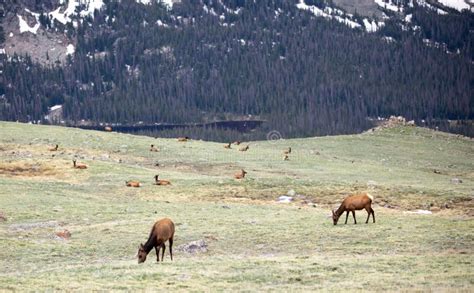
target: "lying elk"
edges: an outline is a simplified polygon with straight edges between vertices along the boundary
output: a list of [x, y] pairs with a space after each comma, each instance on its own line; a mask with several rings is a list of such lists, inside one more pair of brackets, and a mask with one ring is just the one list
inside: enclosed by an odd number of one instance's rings
[[159, 179], [159, 175], [155, 175], [154, 177], [155, 179], [155, 183], [153, 184], [158, 185], [171, 185], [171, 182], [169, 180]]
[[127, 187], [140, 187], [140, 182], [138, 181], [125, 181]]
[[157, 258], [157, 262], [159, 262], [159, 252], [162, 247], [162, 262], [164, 259], [165, 247], [165, 242], [169, 240], [169, 247], [171, 260], [173, 260], [172, 251], [173, 239], [175, 231], [175, 227], [173, 222], [169, 218], [165, 218], [156, 222], [152, 228], [148, 239], [146, 243], [139, 246], [137, 255], [139, 264], [145, 262], [147, 255], [154, 247], [156, 252]]
[[341, 215], [346, 211], [346, 219], [345, 224], [347, 224], [349, 212], [353, 212], [352, 213], [354, 220], [354, 224], [357, 224], [355, 214], [355, 210], [360, 210], [364, 209], [368, 212], [368, 216], [366, 222], [367, 224], [371, 215], [372, 215], [374, 224], [375, 222], [375, 218], [374, 211], [371, 206], [372, 200], [373, 202], [373, 197], [367, 193], [363, 194], [353, 195], [345, 198], [340, 206], [336, 211], [332, 210], [332, 217], [334, 225], [337, 225], [338, 220]]
[[89, 167], [85, 164], [79, 163], [78, 164], [74, 158], [73, 163], [73, 168], [80, 169], [86, 169]]
[[245, 170], [241, 169], [240, 171], [235, 173], [234, 176], [235, 179], [243, 179], [247, 173]]

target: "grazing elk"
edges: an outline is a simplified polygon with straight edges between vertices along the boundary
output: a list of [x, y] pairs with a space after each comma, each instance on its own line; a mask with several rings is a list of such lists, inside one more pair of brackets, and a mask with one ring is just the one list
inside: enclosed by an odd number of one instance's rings
[[354, 224], [357, 224], [355, 214], [355, 210], [360, 210], [364, 209], [368, 212], [368, 216], [366, 222], [367, 224], [371, 214], [372, 215], [374, 224], [375, 222], [375, 218], [374, 211], [371, 206], [373, 199], [371, 195], [367, 193], [362, 193], [364, 194], [359, 194], [350, 196], [344, 199], [341, 205], [336, 211], [332, 210], [332, 217], [334, 225], [337, 225], [338, 220], [341, 215], [346, 211], [346, 219], [345, 224], [347, 224], [349, 212], [353, 212], [352, 213], [354, 220]]
[[153, 145], [155, 144], [151, 144], [150, 147], [150, 152], [157, 152], [160, 150]]
[[139, 264], [145, 262], [147, 255], [154, 247], [156, 252], [157, 258], [157, 262], [159, 262], [159, 252], [162, 247], [162, 262], [164, 259], [165, 247], [165, 242], [169, 240], [169, 247], [171, 260], [173, 260], [172, 251], [173, 240], [175, 231], [175, 227], [173, 222], [169, 218], [165, 218], [158, 221], [154, 224], [152, 228], [148, 239], [146, 243], [139, 246], [137, 255]]
[[59, 146], [58, 145], [57, 143], [55, 146], [56, 147], [50, 148], [49, 147], [49, 151], [57, 151]]
[[180, 142], [185, 142], [190, 139], [188, 136], [184, 136], [186, 137], [178, 137], [177, 141], [178, 140]]
[[240, 171], [235, 173], [234, 176], [235, 179], [243, 179], [247, 173], [245, 170], [241, 169]]
[[285, 155], [292, 153], [291, 152], [291, 147], [287, 147], [289, 148], [283, 152]]
[[79, 163], [78, 164], [74, 158], [73, 163], [73, 168], [80, 169], [86, 169], [89, 167], [85, 164]]
[[140, 187], [140, 182], [138, 181], [125, 181], [127, 187]]
[[224, 148], [229, 149], [231, 149], [231, 143], [227, 143], [229, 144], [224, 145]]
[[168, 180], [161, 179], [157, 178], [159, 177], [159, 175], [155, 175], [154, 177], [155, 179], [155, 183], [153, 184], [158, 185], [171, 185], [171, 182]]
[[112, 127], [108, 126], [105, 126], [104, 129], [105, 131], [110, 132], [112, 131]]
[[249, 145], [246, 146], [241, 148], [238, 150], [244, 152], [247, 151], [249, 149]]

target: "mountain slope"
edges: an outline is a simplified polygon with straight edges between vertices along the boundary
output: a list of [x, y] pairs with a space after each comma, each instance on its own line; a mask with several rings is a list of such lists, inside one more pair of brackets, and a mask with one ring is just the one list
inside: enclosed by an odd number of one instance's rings
[[[370, 126], [367, 117], [403, 115], [410, 119], [473, 119], [474, 105], [470, 96], [472, 77], [472, 13], [465, 10], [461, 12], [443, 7], [449, 14], [441, 14], [426, 2], [407, 2], [392, 10], [375, 3], [382, 16], [368, 17], [344, 12], [342, 2], [332, 4], [327, 1], [183, 1], [165, 5], [150, 1], [146, 4], [128, 0], [119, 2], [112, 1], [91, 13], [92, 4], [81, 6], [76, 14], [68, 14], [65, 5], [37, 30], [46, 32], [37, 38], [30, 32], [21, 33], [21, 37], [38, 39], [62, 33], [61, 49], [40, 44], [39, 57], [7, 57], [0, 103], [0, 119], [33, 121], [42, 120], [51, 105], [63, 105], [63, 120], [67, 123], [150, 123], [185, 123], [224, 119], [229, 116], [244, 117], [257, 116], [267, 121], [266, 128], [258, 133], [262, 138], [268, 130], [277, 129], [285, 137], [346, 133], [360, 131]], [[15, 12], [7, 14], [6, 19], [18, 21], [19, 12], [32, 15], [19, 5]], [[34, 62], [49, 59], [55, 67], [41, 66]], [[52, 3], [43, 13], [49, 15], [58, 9]], [[59, 14], [70, 19], [65, 25], [58, 21]], [[63, 52], [55, 58], [50, 57], [50, 51]], [[50, 43], [58, 44], [59, 40], [52, 38]], [[34, 27], [35, 19], [31, 19], [30, 27]]]

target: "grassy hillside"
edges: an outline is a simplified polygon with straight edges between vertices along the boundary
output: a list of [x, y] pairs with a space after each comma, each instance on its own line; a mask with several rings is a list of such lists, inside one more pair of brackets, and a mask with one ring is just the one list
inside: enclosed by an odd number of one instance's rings
[[[271, 141], [249, 142], [249, 152], [238, 152], [238, 145], [229, 150], [223, 148], [223, 144], [198, 141], [180, 142], [173, 140], [55, 127], [0, 122], [0, 211], [8, 220], [0, 223], [0, 290], [67, 289], [152, 289], [242, 291], [257, 290], [372, 289], [376, 290], [421, 289], [473, 289], [474, 235], [474, 141], [417, 127], [394, 127], [357, 135]], [[171, 263], [167, 249], [165, 262], [157, 264], [154, 252], [150, 253], [146, 263], [138, 265], [135, 256], [138, 244], [144, 242], [155, 220], [167, 216], [176, 222], [175, 260]], [[364, 224], [366, 212], [357, 212], [359, 225], [334, 225], [327, 216], [347, 193], [369, 191], [375, 198], [376, 223]], [[194, 240], [205, 240], [208, 252], [189, 254], [177, 248]], [[288, 204], [277, 203], [276, 199], [290, 190], [296, 191], [295, 202]], [[173, 186], [153, 186], [154, 174], [172, 181]], [[69, 241], [56, 237], [54, 233], [68, 228], [72, 235]], [[231, 177], [241, 167], [248, 172], [246, 179], [238, 181]], [[142, 188], [127, 188], [124, 180], [141, 180]], [[85, 170], [72, 169], [72, 158], [90, 166]], [[410, 214], [407, 210], [432, 209], [432, 215]], [[291, 145], [290, 161], [282, 160], [282, 151]], [[150, 143], [156, 145], [161, 152], [149, 152]], [[60, 144], [57, 152], [48, 151], [55, 144]], [[457, 177], [462, 183], [452, 182]]]

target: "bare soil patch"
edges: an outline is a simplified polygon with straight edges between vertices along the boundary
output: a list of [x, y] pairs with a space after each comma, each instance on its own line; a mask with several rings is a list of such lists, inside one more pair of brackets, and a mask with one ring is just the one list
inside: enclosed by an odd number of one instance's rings
[[0, 163], [0, 175], [11, 176], [33, 177], [40, 176], [56, 176], [58, 173], [54, 166], [47, 164], [39, 162], [33, 162], [17, 161], [15, 162], [4, 162]]

